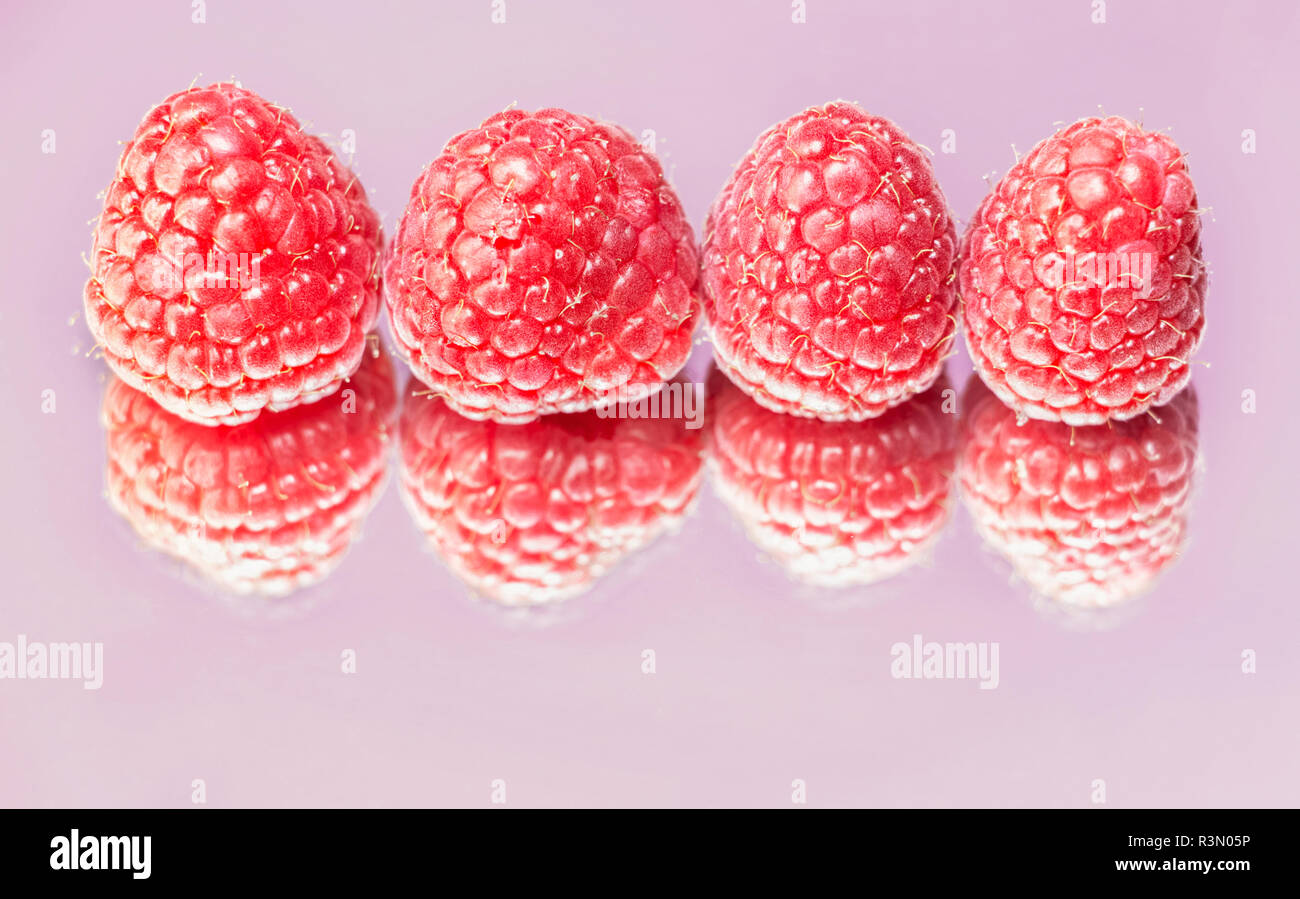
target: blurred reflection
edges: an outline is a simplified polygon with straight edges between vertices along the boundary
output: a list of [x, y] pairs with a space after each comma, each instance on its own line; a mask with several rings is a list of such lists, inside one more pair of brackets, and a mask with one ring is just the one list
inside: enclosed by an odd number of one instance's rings
[[333, 396], [282, 412], [263, 414], [250, 423], [231, 427], [209, 427], [187, 422], [161, 409], [145, 395], [114, 378], [104, 394], [102, 417], [107, 433], [107, 494], [113, 508], [127, 519], [146, 544], [181, 559], [222, 589], [239, 594], [282, 595], [324, 578], [342, 558], [383, 487], [396, 393], [392, 367], [386, 355], [368, 353], [357, 373]]
[[957, 432], [954, 397], [944, 376], [930, 390], [878, 417], [860, 423], [828, 422], [780, 414], [764, 409], [715, 371], [711, 469], [719, 495], [741, 521], [753, 542], [800, 580], [818, 586], [863, 585], [891, 577], [917, 561], [948, 521]]
[[469, 588], [507, 606], [537, 606], [567, 599], [586, 590], [613, 565], [685, 519], [699, 491], [705, 430], [686, 428], [681, 418], [634, 419], [602, 418], [594, 412], [547, 416], [522, 426], [464, 419], [414, 381], [406, 396], [401, 419], [401, 492], [414, 518], [435, 551]]
[[1003, 404], [973, 375], [963, 398], [963, 441], [959, 470], [965, 501], [984, 540], [1010, 561], [1015, 570], [1038, 594], [1072, 609], [1098, 609], [1119, 606], [1143, 592], [1178, 555], [1185, 537], [1187, 509], [1197, 451], [1197, 399], [1190, 385], [1169, 403], [1135, 419], [1088, 428], [1033, 420], [1018, 423], [1016, 413]]

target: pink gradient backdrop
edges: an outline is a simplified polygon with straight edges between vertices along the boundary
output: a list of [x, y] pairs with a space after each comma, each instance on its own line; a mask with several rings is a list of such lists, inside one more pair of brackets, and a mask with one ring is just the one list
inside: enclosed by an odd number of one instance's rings
[[[1109, 2], [1107, 24], [1092, 25], [1090, 2], [848, 3], [808, 0], [807, 24], [793, 25], [788, 1], [618, 4], [507, 0], [508, 23], [492, 25], [490, 4], [207, 1], [207, 24], [191, 24], [189, 3], [6, 4], [0, 22], [2, 169], [0, 348], [2, 589], [0, 639], [103, 641], [106, 679], [99, 692], [61, 681], [0, 681], [0, 805], [188, 806], [192, 778], [206, 779], [210, 805], [488, 805], [491, 780], [506, 779], [510, 805], [789, 805], [791, 780], [805, 779], [811, 806], [1088, 806], [1092, 779], [1105, 779], [1109, 805], [1296, 805], [1300, 612], [1294, 584], [1297, 509], [1294, 263], [1300, 29], [1294, 3]], [[524, 628], [466, 598], [464, 589], [428, 552], [391, 485], [335, 576], [310, 591], [311, 613], [282, 621], [240, 616], [138, 542], [105, 504], [99, 407], [105, 376], [79, 314], [90, 221], [124, 140], [149, 106], [187, 84], [231, 78], [291, 108], [320, 133], [356, 132], [355, 167], [391, 234], [414, 176], [451, 135], [505, 106], [561, 105], [657, 133], [659, 150], [697, 228], [716, 190], [759, 130], [807, 105], [843, 96], [891, 118], [936, 151], [944, 128], [957, 132], [957, 152], [934, 161], [957, 217], [968, 218], [995, 173], [1060, 123], [1105, 108], [1171, 130], [1190, 157], [1206, 217], [1210, 324], [1197, 371], [1205, 468], [1193, 509], [1189, 552], [1120, 624], [1101, 633], [1073, 630], [1038, 612], [1001, 562], [983, 549], [960, 508], [928, 565], [832, 607], [764, 561], [708, 487], [683, 530], [617, 570], [552, 628]], [[912, 637], [1001, 643], [1001, 687], [980, 692], [972, 681], [893, 681], [888, 647]], [[342, 649], [358, 651], [359, 673], [338, 674]], [[658, 674], [640, 674], [642, 649], [656, 650]], [[1258, 414], [1241, 413], [1241, 390], [1258, 391]], [[1258, 652], [1258, 674], [1239, 672], [1244, 648]], [[57, 414], [41, 414], [41, 391], [57, 390]], [[57, 154], [41, 154], [42, 129], [57, 131]], [[1258, 132], [1258, 154], [1241, 153], [1244, 128]], [[959, 386], [970, 368], [962, 353], [949, 369]]]

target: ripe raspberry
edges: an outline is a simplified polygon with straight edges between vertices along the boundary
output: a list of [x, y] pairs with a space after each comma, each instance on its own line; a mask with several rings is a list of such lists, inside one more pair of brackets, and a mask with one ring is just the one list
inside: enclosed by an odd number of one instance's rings
[[724, 379], [714, 378], [719, 390], [714, 402], [710, 466], [719, 495], [743, 523], [754, 542], [800, 579], [819, 586], [866, 584], [888, 578], [911, 565], [947, 523], [957, 438], [956, 415], [943, 411], [947, 379], [942, 378], [931, 389], [867, 423], [823, 422], [774, 413], [759, 406]]
[[654, 386], [677, 374], [687, 358], [698, 308], [695, 292], [698, 262], [693, 233], [657, 161], [624, 129], [555, 108], [531, 113], [509, 110], [452, 139], [415, 182], [386, 266], [388, 308], [395, 335], [415, 374], [464, 416], [520, 423], [548, 413], [581, 411], [610, 402], [610, 393], [625, 385]]
[[583, 591], [615, 563], [685, 518], [697, 494], [701, 477], [704, 431], [685, 428], [679, 419], [603, 419], [595, 412], [547, 417], [519, 426], [465, 419], [425, 391], [412, 390], [405, 399], [401, 427], [402, 493], [419, 527], [453, 572], [473, 589], [509, 606], [532, 605], [565, 599]]
[[90, 276], [84, 295], [88, 323], [114, 373], [177, 415], [204, 424], [236, 424], [330, 394], [361, 362], [365, 339], [378, 315], [380, 224], [357, 180], [319, 139], [305, 133], [289, 112], [231, 83], [177, 93], [150, 111], [123, 152], [94, 234]]
[[114, 377], [104, 396], [103, 419], [107, 432], [107, 492], [112, 507], [129, 521], [146, 543], [189, 563], [216, 584], [235, 593], [283, 594], [324, 578], [341, 559], [381, 491], [385, 479], [391, 420], [397, 400], [392, 368], [387, 356], [368, 356], [335, 399], [259, 416], [255, 422], [217, 430], [185, 421], [161, 409], [147, 397]]
[[1117, 605], [1143, 591], [1179, 554], [1184, 540], [1189, 495], [1197, 451], [1197, 404], [1194, 389], [1183, 390], [1172, 402], [1137, 420], [1076, 428], [1060, 423], [1033, 421], [1017, 424], [1017, 416], [972, 376], [964, 398], [963, 444], [958, 468], [966, 503], [982, 535], [1037, 592], [1071, 607], [1104, 607]]
[[924, 152], [891, 122], [843, 101], [807, 110], [766, 130], [743, 158], [712, 207], [706, 226], [702, 277], [706, 317], [720, 367], [738, 385], [768, 409], [829, 420], [866, 420], [924, 390], [937, 378], [955, 332], [954, 227], [945, 201]]
[[1083, 119], [1039, 144], [1007, 173], [982, 204], [963, 241], [960, 280], [968, 347], [977, 371], [998, 397], [1029, 417], [1083, 426], [1130, 418], [1168, 401], [1189, 381], [1189, 360], [1202, 339], [1205, 281], [1196, 195], [1181, 151], [1168, 136], [1145, 131], [1121, 117]]

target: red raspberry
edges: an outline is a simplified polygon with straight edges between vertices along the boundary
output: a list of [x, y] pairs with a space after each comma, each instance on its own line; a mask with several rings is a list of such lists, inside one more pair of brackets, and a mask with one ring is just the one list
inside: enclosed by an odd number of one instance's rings
[[147, 397], [114, 377], [104, 396], [103, 413], [108, 445], [107, 490], [111, 505], [132, 524], [145, 543], [189, 563], [216, 584], [236, 593], [283, 594], [321, 579], [340, 561], [381, 491], [385, 479], [391, 418], [397, 401], [392, 366], [386, 356], [367, 357], [335, 399], [259, 416], [255, 422], [218, 430], [187, 422], [161, 409]]
[[1078, 428], [1055, 422], [1027, 421], [1018, 425], [1017, 416], [972, 376], [964, 398], [963, 444], [958, 468], [966, 503], [982, 535], [1037, 592], [1074, 608], [1115, 606], [1143, 591], [1179, 554], [1184, 538], [1188, 503], [1197, 452], [1197, 401], [1192, 388], [1180, 393], [1171, 403], [1135, 420]]
[[807, 110], [766, 130], [743, 158], [712, 207], [706, 227], [703, 270], [706, 316], [720, 367], [738, 385], [768, 409], [832, 421], [868, 419], [926, 389], [937, 378], [955, 332], [953, 272], [956, 230], [926, 155], [894, 123], [842, 101]]
[[626, 385], [654, 386], [677, 374], [688, 356], [698, 307], [695, 291], [698, 262], [693, 233], [657, 161], [624, 129], [555, 108], [531, 113], [509, 110], [452, 139], [415, 182], [386, 266], [388, 307], [393, 331], [415, 374], [464, 416], [520, 423], [548, 413], [580, 411], [609, 403], [611, 393]]
[[1202, 339], [1205, 285], [1196, 195], [1181, 151], [1167, 135], [1145, 131], [1121, 117], [1083, 119], [1047, 139], [1011, 168], [982, 204], [963, 241], [960, 275], [967, 343], [977, 371], [998, 397], [1029, 417], [1081, 426], [1131, 418], [1170, 399], [1189, 381], [1189, 360]]
[[947, 523], [957, 440], [956, 415], [943, 409], [954, 400], [943, 377], [929, 390], [867, 423], [823, 422], [777, 414], [760, 407], [723, 378], [714, 403], [710, 466], [719, 495], [741, 520], [754, 542], [800, 579], [819, 586], [865, 585], [894, 575], [914, 563]]
[[412, 390], [405, 400], [401, 427], [402, 493], [418, 525], [454, 573], [472, 588], [503, 604], [517, 606], [554, 602], [582, 592], [612, 565], [684, 519], [697, 495], [701, 477], [704, 431], [685, 428], [681, 419], [604, 419], [596, 412], [546, 417], [521, 426], [465, 419], [426, 391]]
[[178, 415], [203, 424], [236, 424], [330, 394], [360, 364], [366, 336], [378, 315], [380, 224], [357, 180], [319, 139], [305, 133], [289, 112], [231, 83], [177, 93], [150, 111], [124, 149], [94, 234], [90, 279], [85, 288], [86, 319], [110, 366], [121, 378]]

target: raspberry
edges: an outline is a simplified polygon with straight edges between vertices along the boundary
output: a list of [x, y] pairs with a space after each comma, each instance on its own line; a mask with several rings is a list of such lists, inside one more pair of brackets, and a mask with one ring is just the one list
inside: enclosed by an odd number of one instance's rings
[[90, 277], [84, 296], [88, 324], [113, 372], [175, 414], [203, 424], [235, 424], [331, 394], [361, 361], [366, 336], [378, 317], [380, 224], [357, 180], [319, 139], [305, 133], [289, 112], [231, 83], [176, 93], [150, 111], [125, 147], [95, 230]]
[[112, 507], [129, 521], [146, 544], [188, 562], [211, 581], [231, 592], [280, 595], [324, 578], [341, 559], [381, 491], [385, 479], [391, 420], [397, 402], [392, 367], [386, 356], [367, 357], [334, 400], [261, 415], [254, 422], [217, 430], [180, 419], [115, 377], [103, 400], [103, 420], [107, 433], [107, 492]]
[[687, 429], [679, 419], [603, 419], [597, 412], [550, 416], [519, 426], [467, 419], [450, 410], [445, 402], [416, 389], [406, 396], [401, 425], [401, 491], [419, 527], [453, 572], [473, 589], [501, 603], [516, 606], [555, 602], [582, 592], [615, 563], [682, 521], [691, 507], [700, 487], [704, 437], [701, 429]]
[[699, 305], [695, 293], [698, 259], [693, 233], [656, 159], [622, 128], [555, 108], [531, 113], [509, 110], [452, 139], [415, 182], [386, 265], [387, 303], [393, 331], [414, 372], [458, 412], [472, 418], [521, 423], [547, 413], [581, 411], [609, 403], [620, 387], [657, 385], [676, 374], [686, 362]]
[[1058, 422], [1028, 421], [1018, 425], [1018, 417], [973, 376], [964, 396], [963, 442], [958, 470], [967, 506], [985, 540], [1008, 559], [1033, 590], [1070, 608], [1113, 607], [1141, 593], [1179, 554], [1185, 535], [1188, 502], [1197, 452], [1197, 399], [1190, 388], [1146, 417], [1107, 426], [1073, 427]]
[[1189, 381], [1189, 361], [1202, 339], [1205, 282], [1196, 194], [1181, 151], [1166, 135], [1145, 131], [1121, 117], [1083, 119], [1047, 139], [1011, 168], [983, 202], [963, 241], [959, 278], [968, 347], [978, 373], [998, 397], [1027, 416], [1074, 425], [1094, 425], [1138, 416], [1151, 406], [1167, 402]]
[[824, 422], [774, 413], [764, 409], [724, 379], [714, 378], [719, 390], [714, 405], [710, 466], [719, 495], [743, 523], [752, 540], [800, 580], [819, 586], [865, 585], [894, 575], [914, 563], [947, 523], [957, 440], [956, 415], [943, 411], [948, 382], [943, 377], [931, 389], [867, 423]]
[[946, 203], [924, 152], [891, 122], [843, 101], [807, 110], [766, 130], [743, 158], [712, 207], [706, 227], [702, 276], [705, 314], [720, 367], [739, 386], [770, 410], [834, 421], [871, 418], [927, 388], [937, 378], [955, 332], [953, 272], [956, 234]]

